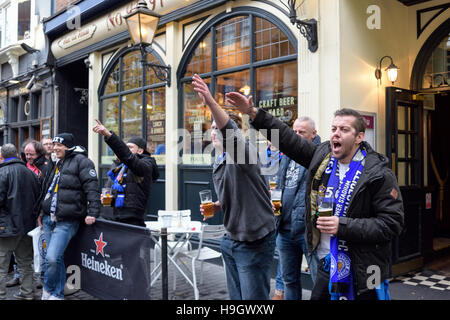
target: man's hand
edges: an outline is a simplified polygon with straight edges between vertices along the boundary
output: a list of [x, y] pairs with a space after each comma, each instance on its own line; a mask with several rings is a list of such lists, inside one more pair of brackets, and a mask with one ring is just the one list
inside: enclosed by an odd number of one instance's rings
[[97, 119], [94, 120], [98, 123], [96, 124], [98, 125], [94, 126], [93, 131], [102, 135], [108, 138], [112, 135], [110, 131]]
[[327, 234], [336, 235], [338, 231], [339, 222], [339, 218], [337, 216], [325, 217], [321, 217], [319, 216], [317, 220], [317, 229], [318, 229], [323, 233]]
[[220, 202], [219, 201], [213, 202], [214, 215], [210, 217], [205, 217], [204, 214], [204, 210], [200, 204], [200, 212], [203, 217], [204, 215], [203, 221], [206, 221], [208, 218], [212, 218], [217, 212], [221, 210]]
[[257, 110], [254, 106], [252, 96], [247, 97], [237, 92], [229, 92], [231, 93], [226, 93], [225, 98], [226, 96], [226, 102], [230, 104], [241, 112], [249, 115], [252, 120], [256, 117]]
[[216, 102], [212, 96], [212, 95], [207, 84], [206, 84], [202, 78], [200, 78], [196, 73], [193, 77], [193, 79], [192, 84], [194, 88], [194, 91], [196, 91], [202, 99], [204, 104], [211, 106], [216, 103]]
[[91, 216], [86, 216], [85, 221], [86, 224], [88, 225], [92, 225], [94, 222], [95, 224], [96, 218]]

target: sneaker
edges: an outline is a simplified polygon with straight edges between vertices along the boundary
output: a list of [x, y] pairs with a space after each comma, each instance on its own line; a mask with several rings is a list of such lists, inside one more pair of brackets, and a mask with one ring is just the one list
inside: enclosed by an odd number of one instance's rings
[[13, 297], [19, 300], [34, 300], [34, 297], [32, 296], [27, 296], [23, 295], [23, 294], [20, 290], [19, 292], [13, 295]]
[[12, 279], [6, 283], [6, 287], [13, 287], [21, 284], [20, 281], [20, 279], [18, 278], [14, 278]]
[[65, 300], [63, 298], [59, 298], [53, 295], [50, 295], [48, 299], [46, 300]]
[[43, 288], [42, 291], [42, 295], [41, 300], [49, 300], [49, 298], [51, 295], [50, 293]]
[[43, 287], [42, 281], [40, 279], [36, 279], [35, 281], [35, 285], [36, 289], [42, 289]]
[[276, 289], [275, 290], [274, 294], [271, 299], [272, 300], [284, 300], [284, 291], [283, 291]]

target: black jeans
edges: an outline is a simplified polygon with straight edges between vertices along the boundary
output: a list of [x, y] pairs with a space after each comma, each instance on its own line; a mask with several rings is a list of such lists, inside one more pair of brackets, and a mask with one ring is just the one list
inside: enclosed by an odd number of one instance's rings
[[[330, 276], [329, 272], [323, 270], [323, 262], [324, 258], [319, 261], [316, 280], [311, 294], [311, 300], [330, 300], [331, 296], [329, 292], [329, 276]], [[376, 293], [377, 292], [373, 289], [360, 294], [355, 294], [355, 300], [379, 300]]]

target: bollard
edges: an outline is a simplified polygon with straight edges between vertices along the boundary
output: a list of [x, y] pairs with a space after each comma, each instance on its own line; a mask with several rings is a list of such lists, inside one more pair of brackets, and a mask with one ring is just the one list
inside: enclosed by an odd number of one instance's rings
[[168, 300], [168, 272], [167, 241], [167, 228], [161, 228], [161, 234], [160, 232], [161, 240], [161, 257], [162, 279], [162, 299], [164, 300]]

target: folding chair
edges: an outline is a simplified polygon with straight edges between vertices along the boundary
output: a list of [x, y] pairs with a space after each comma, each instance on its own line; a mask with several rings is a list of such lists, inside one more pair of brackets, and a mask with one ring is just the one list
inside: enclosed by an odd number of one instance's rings
[[185, 257], [192, 260], [192, 273], [193, 277], [192, 279], [194, 291], [195, 299], [198, 300], [199, 298], [199, 292], [197, 286], [197, 282], [195, 262], [200, 260], [201, 264], [200, 284], [204, 283], [203, 282], [203, 261], [222, 257], [222, 264], [225, 272], [225, 264], [221, 253], [208, 247], [204, 246], [204, 239], [217, 239], [222, 238], [226, 231], [226, 230], [223, 224], [219, 225], [212, 225], [202, 224], [202, 226], [198, 248], [190, 251], [184, 251], [176, 258], [181, 258]]

